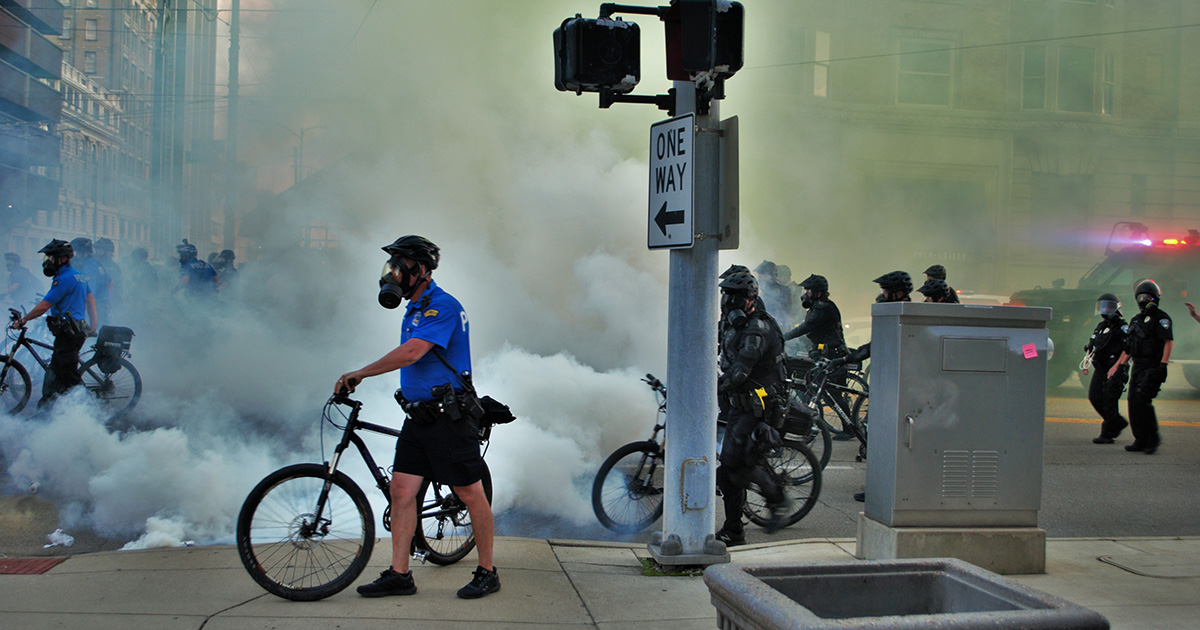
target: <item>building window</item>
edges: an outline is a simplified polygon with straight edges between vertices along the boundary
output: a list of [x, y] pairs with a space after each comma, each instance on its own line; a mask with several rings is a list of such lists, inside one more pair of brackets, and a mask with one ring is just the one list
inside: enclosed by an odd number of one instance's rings
[[63, 20], [62, 31], [60, 35], [60, 39], [71, 39], [72, 21], [71, 17], [64, 17]]
[[1059, 51], [1058, 86], [1058, 107], [1059, 111], [1088, 112], [1095, 112], [1094, 103], [1095, 63], [1095, 48], [1062, 46]]
[[815, 35], [814, 96], [828, 99], [828, 86], [830, 51], [830, 33], [817, 31]]
[[98, 20], [94, 19], [87, 19], [85, 22], [85, 39], [89, 41], [94, 41], [98, 39]]
[[98, 4], [97, 0], [86, 0], [86, 2], [85, 6], [88, 8], [95, 8], [99, 5]]
[[1024, 46], [1022, 97], [1022, 110], [1041, 110], [1045, 108], [1046, 77], [1046, 47], [1041, 45]]
[[1109, 115], [1115, 115], [1115, 55], [1111, 52], [1105, 52], [1102, 83], [1102, 94], [1101, 113]]
[[949, 106], [951, 94], [951, 74], [952, 68], [951, 43], [944, 41], [912, 40], [901, 40], [899, 44], [900, 52], [897, 85], [897, 102], [907, 104]]
[[84, 51], [84, 67], [83, 69], [86, 74], [92, 74], [96, 73], [97, 53], [93, 51]]

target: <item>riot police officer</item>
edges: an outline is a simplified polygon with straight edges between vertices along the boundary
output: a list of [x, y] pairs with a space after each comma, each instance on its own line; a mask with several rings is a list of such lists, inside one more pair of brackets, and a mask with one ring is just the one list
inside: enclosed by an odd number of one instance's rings
[[1120, 311], [1120, 302], [1115, 294], [1107, 293], [1100, 296], [1097, 301], [1096, 311], [1101, 317], [1084, 349], [1089, 356], [1093, 369], [1088, 395], [1089, 401], [1102, 419], [1100, 435], [1092, 440], [1095, 444], [1112, 444], [1129, 422], [1120, 414], [1118, 404], [1128, 378], [1128, 366], [1121, 365], [1112, 377], [1108, 378], [1108, 372], [1119, 359], [1125, 344], [1128, 327]]
[[[957, 291], [948, 285], [947, 280], [947, 272], [944, 266], [939, 264], [934, 264], [927, 268], [924, 272], [926, 276], [926, 285], [935, 280], [946, 284], [945, 297], [941, 299], [927, 300], [927, 301], [947, 303], [959, 303]], [[924, 294], [926, 292], [920, 291]]]
[[1124, 349], [1116, 363], [1108, 370], [1108, 377], [1113, 378], [1119, 369], [1132, 359], [1129, 391], [1127, 402], [1130, 426], [1134, 439], [1133, 443], [1124, 447], [1128, 451], [1154, 454], [1161, 443], [1153, 401], [1167, 377], [1167, 366], [1173, 346], [1173, 331], [1171, 317], [1159, 308], [1161, 290], [1153, 280], [1146, 279], [1138, 283], [1135, 288], [1135, 297], [1141, 312], [1130, 320]]
[[206, 262], [197, 258], [198, 250], [194, 244], [189, 243], [187, 239], [183, 239], [182, 243], [176, 246], [180, 261], [180, 273], [179, 284], [174, 288], [173, 293], [185, 289], [189, 295], [209, 297], [215, 296], [221, 283], [221, 279], [214, 269]]
[[929, 278], [922, 286], [917, 289], [918, 292], [925, 296], [925, 302], [940, 303], [958, 303], [957, 297], [945, 281], [934, 278]]
[[834, 358], [846, 355], [846, 349], [840, 313], [837, 306], [829, 297], [829, 288], [827, 278], [813, 274], [799, 284], [805, 289], [801, 304], [808, 311], [804, 321], [784, 334], [785, 341], [805, 335], [811, 343], [813, 357]]
[[721, 345], [719, 394], [727, 399], [729, 422], [722, 445], [716, 479], [725, 506], [725, 521], [715, 537], [729, 546], [745, 543], [745, 537], [741, 518], [746, 488], [752, 483], [758, 486], [773, 513], [766, 528], [769, 534], [779, 528], [788, 503], [784, 489], [774, 481], [767, 467], [766, 453], [780, 444], [776, 424], [781, 420], [786, 401], [783, 339], [778, 327], [769, 314], [758, 306], [758, 284], [751, 272], [739, 271], [727, 275], [721, 282], [722, 306], [726, 321]]

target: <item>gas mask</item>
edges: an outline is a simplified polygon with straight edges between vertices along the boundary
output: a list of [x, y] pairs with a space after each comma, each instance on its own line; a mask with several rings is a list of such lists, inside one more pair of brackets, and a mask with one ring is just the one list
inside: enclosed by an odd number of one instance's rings
[[744, 309], [746, 298], [742, 293], [724, 293], [723, 291], [721, 302], [722, 311], [726, 313], [726, 322], [734, 328], [740, 328], [745, 324], [747, 317]]
[[1097, 313], [1105, 319], [1110, 318], [1119, 309], [1120, 303], [1110, 300], [1101, 300], [1097, 302]]
[[420, 282], [420, 265], [414, 262], [411, 266], [406, 266], [400, 258], [393, 258], [386, 262], [381, 273], [380, 284], [380, 291], [378, 297], [380, 305], [388, 309], [398, 308], [402, 301], [410, 297]]
[[54, 278], [62, 267], [55, 259], [48, 255], [44, 259], [42, 265], [42, 269], [44, 276]]
[[802, 296], [801, 304], [803, 308], [807, 310], [812, 308], [814, 301], [811, 290], [806, 290]]
[[1135, 296], [1139, 309], [1143, 311], [1147, 309], [1150, 305], [1154, 304], [1154, 298], [1150, 294], [1142, 293]]

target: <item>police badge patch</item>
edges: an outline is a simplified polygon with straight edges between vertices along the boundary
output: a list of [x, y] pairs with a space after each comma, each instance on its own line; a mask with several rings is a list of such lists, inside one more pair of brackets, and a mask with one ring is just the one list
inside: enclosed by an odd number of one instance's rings
[[1160, 323], [1163, 328], [1167, 330], [1170, 330], [1171, 324], [1170, 320], [1164, 319], [1159, 321], [1161, 322]]

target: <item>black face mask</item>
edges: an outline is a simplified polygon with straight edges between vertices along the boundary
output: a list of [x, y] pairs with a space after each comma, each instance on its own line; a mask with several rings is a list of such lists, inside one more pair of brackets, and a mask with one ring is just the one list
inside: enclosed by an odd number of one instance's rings
[[804, 309], [811, 309], [814, 303], [812, 299], [806, 294], [802, 299], [801, 304]]
[[884, 293], [880, 293], [880, 294], [876, 296], [875, 301], [877, 303], [885, 303], [890, 301]]
[[[380, 291], [378, 298], [380, 305], [388, 309], [398, 308], [403, 299], [410, 298], [419, 282], [414, 280], [416, 273], [419, 269], [419, 265], [415, 263], [411, 266], [406, 266], [398, 259], [393, 258], [386, 263], [380, 280]], [[396, 280], [396, 273], [400, 274], [400, 279]]]
[[735, 329], [744, 326], [747, 320], [747, 316], [743, 310], [739, 309], [730, 310], [727, 316], [727, 323]]
[[1155, 303], [1149, 295], [1145, 294], [1141, 294], [1136, 297], [1136, 299], [1140, 310], [1144, 311], [1148, 308]]
[[47, 260], [43, 261], [42, 268], [44, 276], [49, 277], [55, 277], [61, 268], [62, 267], [53, 261]]

